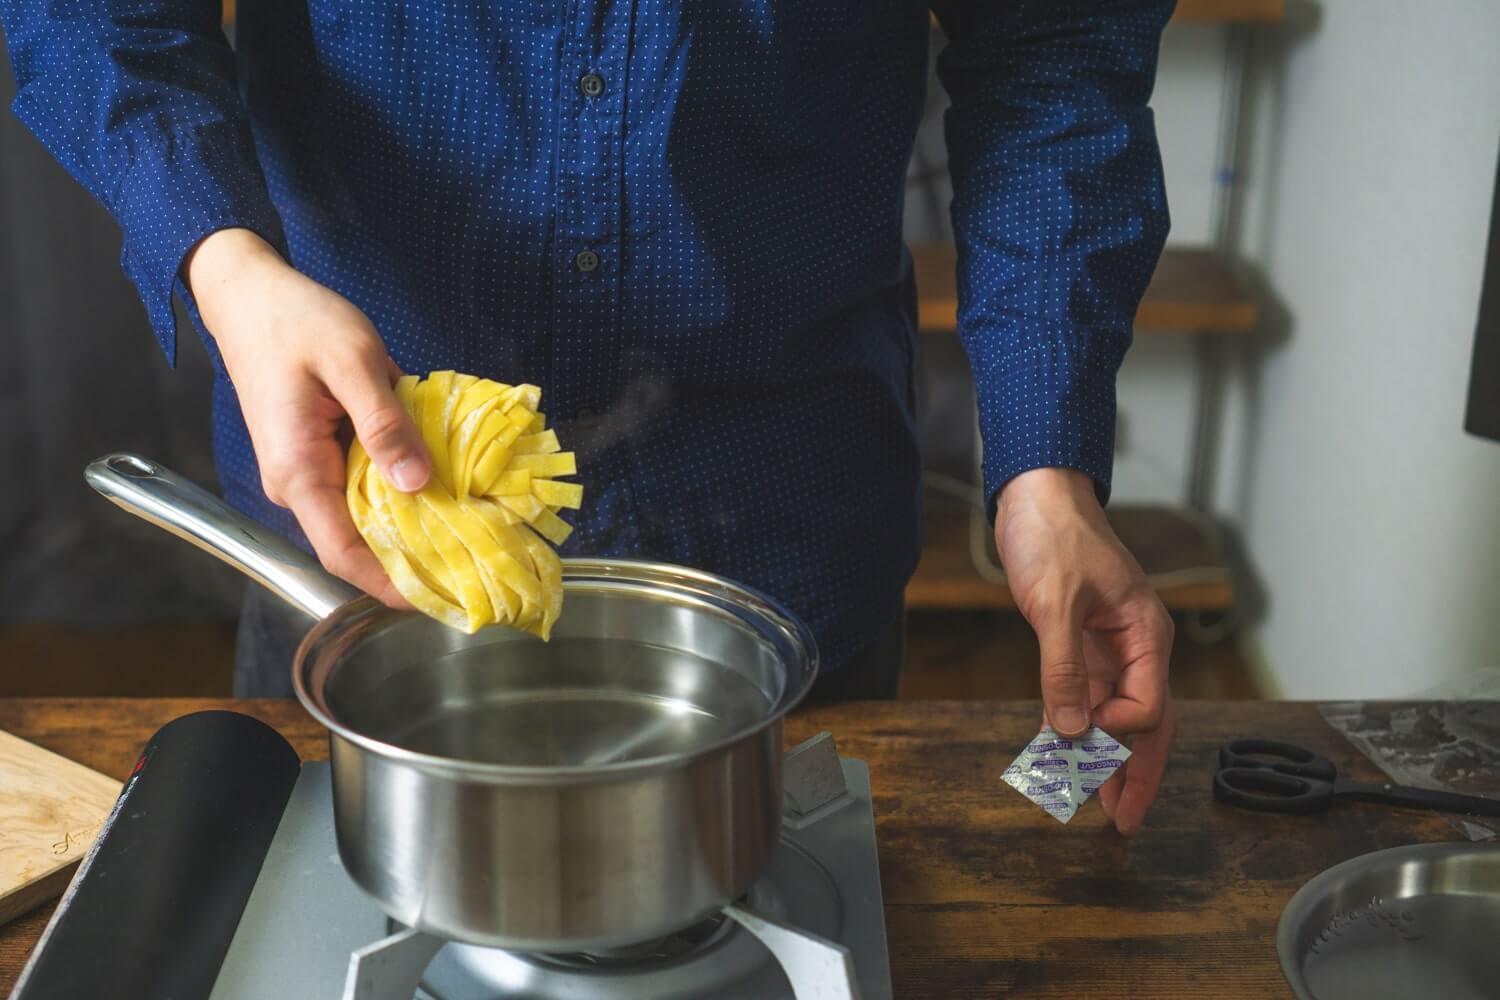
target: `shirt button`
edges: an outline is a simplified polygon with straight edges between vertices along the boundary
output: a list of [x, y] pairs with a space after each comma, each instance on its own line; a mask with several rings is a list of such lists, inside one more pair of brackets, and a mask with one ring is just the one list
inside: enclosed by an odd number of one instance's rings
[[576, 255], [575, 260], [575, 265], [578, 271], [586, 273], [596, 270], [599, 264], [599, 257], [594, 251], [588, 250], [584, 250]]
[[578, 84], [580, 92], [585, 96], [591, 98], [599, 97], [603, 93], [605, 84], [603, 77], [595, 73], [587, 73], [580, 78]]

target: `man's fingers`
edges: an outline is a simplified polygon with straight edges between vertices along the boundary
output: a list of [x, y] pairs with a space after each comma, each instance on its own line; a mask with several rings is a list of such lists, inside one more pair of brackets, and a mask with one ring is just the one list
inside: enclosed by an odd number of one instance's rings
[[1119, 695], [1108, 698], [1093, 709], [1093, 723], [1109, 735], [1120, 738], [1128, 735], [1152, 731], [1160, 725], [1165, 697], [1164, 691], [1153, 704]]
[[1102, 808], [1108, 818], [1114, 819], [1124, 781], [1123, 769], [1128, 767], [1128, 760], [1121, 771], [1117, 771], [1116, 775], [1099, 787], [1097, 794]]
[[1137, 618], [1125, 631], [1126, 649], [1122, 651], [1122, 670], [1117, 687], [1117, 694], [1147, 707], [1149, 713], [1140, 728], [1153, 730], [1165, 710], [1170, 658], [1174, 636], [1173, 621], [1154, 594], [1132, 611]]
[[1090, 696], [1089, 677], [1085, 661], [1080, 623], [1072, 615], [1055, 615], [1034, 624], [1039, 640], [1041, 659], [1041, 685], [1045, 712], [1048, 721], [1057, 732], [1065, 736], [1078, 736], [1090, 725]]
[[295, 482], [286, 489], [289, 506], [325, 568], [331, 573], [351, 583], [390, 606], [400, 608], [411, 607], [391, 583], [383, 568], [355, 529], [349, 515], [343, 491], [331, 486]]
[[1161, 725], [1168, 699], [1168, 670], [1172, 641], [1172, 622], [1154, 597], [1121, 609], [1119, 613], [1127, 618], [1125, 626], [1108, 632], [1108, 639], [1120, 661], [1120, 669], [1113, 694], [1098, 705], [1094, 712], [1094, 723], [1115, 737], [1156, 730]]
[[1117, 786], [1117, 800], [1111, 813], [1117, 829], [1122, 835], [1131, 836], [1138, 831], [1158, 792], [1175, 730], [1175, 719], [1170, 700], [1165, 707], [1161, 724], [1155, 730], [1138, 735], [1132, 743], [1132, 755], [1125, 765], [1124, 771], [1100, 788], [1101, 797], [1110, 786]]
[[328, 388], [349, 415], [354, 432], [377, 468], [390, 484], [405, 492], [415, 492], [425, 486], [431, 475], [431, 463], [420, 433], [393, 391], [390, 379], [392, 366], [384, 355], [376, 356], [361, 357], [359, 364], [338, 366], [324, 377]]

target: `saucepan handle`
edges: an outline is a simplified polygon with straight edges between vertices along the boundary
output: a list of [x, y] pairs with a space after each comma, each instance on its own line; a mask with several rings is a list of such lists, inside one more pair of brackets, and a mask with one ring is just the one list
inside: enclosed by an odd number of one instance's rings
[[85, 469], [85, 478], [90, 486], [121, 508], [172, 533], [241, 571], [314, 619], [321, 619], [361, 594], [355, 587], [326, 572], [315, 559], [276, 533], [252, 521], [203, 488], [153, 461], [128, 453], [114, 453], [97, 459]]

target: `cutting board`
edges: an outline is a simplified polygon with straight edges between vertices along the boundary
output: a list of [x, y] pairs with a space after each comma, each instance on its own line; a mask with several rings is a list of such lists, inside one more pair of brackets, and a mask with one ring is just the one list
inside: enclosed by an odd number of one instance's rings
[[0, 925], [61, 894], [93, 842], [117, 798], [122, 783], [7, 733], [0, 731]]

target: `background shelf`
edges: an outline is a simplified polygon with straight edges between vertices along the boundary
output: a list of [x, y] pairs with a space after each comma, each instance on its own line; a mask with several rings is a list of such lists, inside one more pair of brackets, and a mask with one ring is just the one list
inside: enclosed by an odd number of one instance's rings
[[1172, 20], [1180, 22], [1205, 22], [1274, 23], [1285, 19], [1286, 0], [1178, 0]]
[[[1164, 252], [1135, 319], [1138, 331], [1235, 335], [1246, 334], [1255, 328], [1259, 312], [1247, 289], [1221, 257], [1212, 250], [1194, 248], [1170, 248]], [[919, 329], [924, 333], [953, 333], [956, 328], [957, 302], [956, 279], [956, 250], [951, 244], [915, 244], [910, 247], [914, 261], [919, 301]]]
[[[1230, 609], [1235, 595], [1232, 576], [1203, 518], [1188, 510], [1163, 507], [1125, 506], [1110, 508], [1106, 514], [1117, 535], [1142, 566], [1170, 611], [1220, 611]], [[905, 594], [908, 609], [1015, 610], [1015, 603], [1008, 586], [981, 577], [970, 557], [970, 507], [929, 493], [921, 560]], [[987, 527], [987, 556], [998, 571], [999, 565]]]
[[[1173, 16], [1173, 22], [1196, 23], [1250, 23], [1263, 24], [1279, 22], [1285, 18], [1286, 0], [1178, 0]], [[932, 16], [933, 25], [937, 25], [936, 15]], [[227, 5], [234, 0], [225, 0]]]

